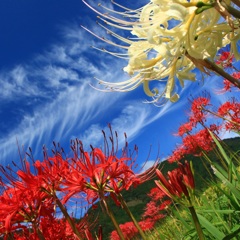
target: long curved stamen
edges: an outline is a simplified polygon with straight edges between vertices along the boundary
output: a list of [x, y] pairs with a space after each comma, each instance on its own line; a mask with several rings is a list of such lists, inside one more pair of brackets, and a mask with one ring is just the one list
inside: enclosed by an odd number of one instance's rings
[[[133, 90], [142, 84], [146, 95], [150, 96], [153, 100], [148, 102], [162, 104], [162, 97], [174, 102], [179, 99], [179, 95], [175, 92], [177, 79], [183, 88], [185, 80], [196, 81], [194, 70], [192, 69], [197, 68], [209, 75], [209, 69], [205, 60], [214, 61], [218, 50], [231, 43], [231, 50], [237, 60], [240, 59], [239, 49], [237, 47], [237, 43], [239, 39], [239, 26], [237, 21], [231, 21], [231, 26], [226, 20], [223, 15], [228, 12], [221, 13], [212, 6], [201, 11], [197, 0], [185, 2], [178, 0], [162, 0], [161, 5], [159, 1], [152, 0], [144, 6], [134, 10], [128, 8], [117, 3], [113, 0], [111, 2], [118, 7], [120, 11], [101, 5], [102, 9], [107, 12], [103, 13], [95, 9], [83, 0], [83, 2], [99, 15], [99, 18], [104, 24], [97, 23], [110, 35], [123, 43], [123, 45], [114, 42], [108, 39], [102, 38], [88, 30], [92, 34], [112, 46], [127, 50], [127, 54], [113, 52], [109, 51], [104, 48], [99, 50], [114, 56], [128, 60], [128, 65], [122, 69], [131, 76], [130, 79], [119, 83], [103, 81], [98, 82], [105, 88], [104, 91], [116, 91], [125, 92]], [[165, 87], [152, 91], [148, 85], [150, 81], [157, 81], [166, 82]], [[130, 36], [121, 36], [110, 29], [112, 27], [131, 32]], [[209, 0], [202, 0], [205, 5]], [[109, 28], [104, 26], [103, 24], [110, 26]]]

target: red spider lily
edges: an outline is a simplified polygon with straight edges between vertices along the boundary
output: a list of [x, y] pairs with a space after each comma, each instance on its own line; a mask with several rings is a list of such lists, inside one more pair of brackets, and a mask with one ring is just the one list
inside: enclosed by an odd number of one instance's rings
[[[223, 89], [220, 90], [220, 93], [224, 93], [229, 91], [230, 93], [232, 89], [237, 89], [239, 92], [239, 88], [230, 82], [229, 80], [225, 79], [223, 81], [224, 86]], [[239, 80], [240, 82], [240, 72], [233, 72], [235, 73], [231, 74], [234, 78]]]
[[203, 151], [209, 152], [210, 151], [213, 149], [214, 143], [212, 138], [207, 129], [202, 129], [195, 134], [193, 135], [188, 135], [185, 137], [182, 140], [185, 151], [185, 154], [192, 154], [197, 156], [198, 155]]
[[[156, 222], [155, 218], [154, 220], [151, 218], [147, 218], [139, 222], [139, 224], [143, 231], [149, 231], [153, 229]], [[165, 217], [165, 215], [162, 216], [164, 217], [161, 217], [159, 216], [158, 220], [161, 218]]]
[[190, 122], [193, 124], [194, 127], [197, 123], [201, 123], [205, 121], [206, 117], [206, 112], [204, 111], [206, 106], [210, 106], [210, 99], [206, 97], [200, 97], [196, 99], [195, 98], [192, 102], [191, 109], [190, 119], [189, 117]]
[[[188, 154], [192, 154], [197, 156], [202, 155], [202, 151], [208, 152], [212, 150], [215, 145], [213, 140], [210, 134], [209, 135], [209, 130], [217, 136], [224, 127], [226, 130], [240, 132], [240, 104], [235, 100], [226, 102], [219, 107], [217, 112], [212, 110], [211, 108], [206, 108], [207, 106], [211, 106], [207, 98], [199, 98], [194, 100], [192, 106], [192, 111], [190, 114], [189, 122], [186, 123], [179, 127], [179, 130], [177, 135], [182, 136], [182, 144], [178, 148], [174, 150], [172, 156], [169, 157], [168, 161], [171, 162], [178, 161]], [[206, 118], [207, 114], [219, 119], [222, 122], [221, 125], [212, 124], [211, 123], [209, 127], [206, 123]], [[193, 130], [200, 126], [202, 128], [204, 128], [193, 134]]]
[[240, 118], [240, 103], [235, 102], [237, 101], [231, 101], [233, 102], [227, 101], [229, 102], [226, 102], [219, 107], [218, 112], [219, 115], [225, 117], [225, 116], [229, 117], [228, 116], [232, 119], [236, 120]]
[[191, 132], [195, 124], [192, 123], [192, 122], [188, 122], [184, 124], [183, 124], [179, 127], [178, 132], [176, 135], [178, 136], [182, 136], [187, 133]]
[[153, 188], [149, 191], [151, 192], [147, 194], [153, 201], [158, 202], [156, 201], [161, 201], [166, 195], [162, 192], [158, 191], [158, 188], [156, 187]]
[[[170, 163], [181, 160], [184, 157], [189, 154], [193, 155], [198, 156], [202, 155], [202, 151], [204, 151], [208, 152], [212, 150], [215, 145], [213, 140], [208, 130], [208, 129], [202, 129], [197, 132], [197, 133], [185, 136], [182, 140], [183, 143], [176, 149], [174, 150], [172, 155], [167, 159]], [[220, 128], [219, 126], [212, 124], [209, 129], [213, 132], [213, 133], [218, 134], [218, 132]]]
[[[52, 216], [53, 217], [43, 217], [40, 222], [39, 227], [45, 240], [75, 240], [79, 239], [74, 233], [71, 228], [67, 221], [64, 219], [59, 219]], [[93, 224], [89, 224], [89, 220], [87, 215], [86, 215], [77, 223], [75, 222], [76, 225], [81, 235], [81, 239], [94, 240], [90, 231], [92, 228]], [[30, 229], [25, 228], [24, 231], [19, 231], [14, 233], [14, 239], [18, 239], [25, 240], [31, 239], [34, 240], [39, 239], [30, 230]], [[101, 240], [101, 230], [98, 235], [98, 239], [96, 240]]]
[[[122, 206], [134, 223], [143, 239], [145, 239], [144, 233], [142, 231], [136, 220], [130, 211], [120, 193], [123, 189], [128, 190], [132, 185], [134, 186], [150, 179], [155, 175], [156, 164], [151, 168], [143, 173], [139, 174], [135, 174], [132, 169], [135, 161], [132, 156], [128, 156], [128, 144], [125, 140], [125, 146], [120, 157], [117, 156], [117, 150], [114, 145], [114, 138], [110, 126], [110, 145], [107, 140], [104, 131], [104, 151], [98, 148], [92, 148], [91, 153], [85, 152], [81, 141], [77, 140], [73, 142], [72, 149], [75, 156], [69, 161], [70, 169], [70, 174], [64, 177], [62, 184], [65, 187], [61, 190], [67, 193], [64, 199], [64, 203], [75, 194], [76, 198], [80, 192], [86, 194], [86, 200], [92, 204], [99, 198], [101, 205], [111, 219], [121, 239], [124, 238], [122, 233], [107, 202], [107, 197], [109, 196], [114, 200], [116, 204]], [[135, 152], [137, 152], [137, 148], [135, 148]]]
[[[161, 211], [167, 208], [167, 207], [173, 202], [168, 200], [166, 201], [165, 201], [161, 204], [158, 203], [154, 201], [150, 201], [150, 202], [146, 204], [145, 210], [142, 216], [145, 219], [151, 219], [151, 221], [155, 223], [160, 219], [165, 217], [166, 216], [159, 211]], [[159, 192], [160, 192], [158, 188], [157, 190]]]
[[168, 175], [168, 180], [164, 177], [160, 170], [157, 169], [156, 172], [159, 179], [155, 181], [156, 184], [158, 188], [162, 191], [169, 197], [172, 199], [177, 200], [181, 200], [185, 195], [189, 201], [189, 199], [191, 194], [195, 187], [194, 180], [193, 172], [191, 167], [189, 163], [185, 160], [185, 164], [179, 163], [179, 167], [170, 172], [169, 170]]
[[225, 129], [228, 130], [239, 132], [240, 130], [240, 103], [239, 103], [234, 100], [231, 102], [226, 102], [219, 107], [218, 112], [219, 115], [224, 118], [225, 122], [224, 125]]
[[[133, 223], [134, 222], [127, 222], [123, 224], [120, 224], [120, 229], [122, 230], [124, 237], [124, 239], [128, 240], [132, 239], [138, 234], [138, 230], [137, 229]], [[120, 240], [120, 239], [116, 231], [113, 231], [111, 234], [111, 240]]]
[[[54, 157], [48, 157], [45, 149], [44, 154], [45, 159], [41, 163], [39, 160], [35, 161], [31, 155], [27, 153], [33, 163], [31, 167], [29, 162], [21, 158], [22, 165], [22, 169], [15, 172], [10, 168], [8, 167], [9, 172], [6, 172], [2, 166], [1, 171], [7, 180], [15, 187], [20, 189], [23, 188], [23, 189], [27, 187], [37, 192], [39, 191], [44, 192], [51, 196], [51, 194], [55, 192], [60, 190], [60, 187], [63, 176], [69, 174], [69, 168], [67, 159], [63, 159], [60, 153], [56, 153]], [[15, 166], [17, 165], [13, 163]]]
[[[127, 222], [123, 224], [120, 224], [120, 227], [124, 235], [124, 239], [128, 240], [133, 239], [138, 235], [138, 231], [136, 227], [133, 223], [134, 222]], [[147, 219], [140, 221], [139, 224], [141, 228], [143, 231], [147, 231], [152, 230], [155, 224], [155, 220], [154, 222], [153, 219], [147, 218]], [[112, 231], [110, 239], [113, 240], [120, 240], [120, 239], [116, 231]]]
[[172, 155], [168, 158], [168, 162], [171, 163], [176, 162], [182, 159], [183, 159], [184, 155], [185, 157], [186, 152], [183, 145], [181, 145], [173, 151]]
[[81, 152], [80, 156], [75, 156], [70, 163], [69, 163], [71, 167], [69, 175], [65, 176], [63, 183], [62, 182], [63, 186], [67, 186], [63, 190], [68, 192], [65, 200], [77, 193], [83, 191], [88, 194], [88, 199], [92, 198], [92, 201], [94, 201], [98, 198], [100, 193], [112, 193], [110, 192], [119, 193], [123, 189], [128, 189], [137, 179], [135, 175], [131, 169], [127, 164], [131, 159], [126, 157], [122, 157], [118, 158], [114, 155], [106, 156], [100, 149], [96, 148], [92, 150], [90, 154], [84, 151], [83, 150], [81, 142], [78, 141], [77, 144], [81, 144], [80, 147]]
[[[107, 140], [104, 133], [105, 144], [104, 147], [104, 151], [98, 148], [92, 148], [92, 151], [89, 153], [84, 150], [82, 142], [79, 140], [74, 141], [72, 145], [74, 156], [69, 162], [69, 174], [65, 175], [61, 185], [65, 186], [61, 189], [67, 193], [63, 201], [67, 201], [72, 196], [83, 191], [87, 196], [87, 200], [92, 203], [103, 196], [110, 195], [117, 204], [120, 203], [114, 195], [118, 195], [124, 189], [128, 190], [132, 185], [135, 186], [143, 182], [148, 180], [154, 176], [157, 162], [153, 167], [141, 174], [135, 174], [132, 169], [135, 161], [132, 157], [127, 155], [128, 151], [128, 145], [127, 140], [119, 158], [117, 155], [117, 150], [114, 146], [114, 138], [110, 127], [111, 134], [110, 139], [110, 145]], [[135, 152], [137, 152], [137, 148], [135, 148]]]
[[216, 64], [220, 65], [224, 68], [233, 67], [232, 62], [233, 64], [234, 57], [235, 56], [231, 53], [227, 51], [222, 51], [222, 52], [219, 58], [216, 62]]
[[[38, 226], [40, 221], [43, 217], [50, 217], [55, 214], [56, 204], [53, 196], [49, 192], [55, 191], [54, 186], [58, 186], [52, 181], [47, 181], [45, 177], [46, 175], [40, 166], [40, 163], [36, 163], [36, 168], [31, 168], [29, 162], [25, 161], [22, 161], [22, 170], [19, 170], [15, 173], [9, 166], [7, 171], [1, 166], [1, 171], [7, 181], [1, 182], [1, 186], [4, 190], [0, 198], [0, 221], [6, 226], [1, 230], [6, 233], [16, 231], [16, 229], [25, 229], [26, 225], [20, 223], [28, 223], [29, 228], [33, 229], [35, 236], [41, 234]], [[30, 171], [35, 170], [35, 175]], [[47, 191], [43, 191], [44, 188]], [[39, 175], [36, 173], [37, 171]]]
[[[173, 202], [170, 200], [164, 200], [164, 199], [166, 195], [164, 192], [161, 191], [160, 192], [158, 187], [153, 187], [148, 195], [151, 199], [151, 201], [146, 204], [145, 210], [142, 216], [144, 220], [142, 223], [147, 229], [148, 224], [144, 224], [144, 221], [148, 223], [150, 224], [148, 225], [153, 227], [156, 222], [165, 217], [165, 214], [161, 213], [161, 211], [163, 211]], [[145, 229], [140, 225], [143, 230]]]
[[5, 227], [0, 230], [1, 233], [5, 233], [7, 234], [16, 230], [17, 229], [24, 229], [26, 226], [22, 223], [27, 222], [31, 225], [31, 227], [34, 231], [34, 232], [39, 230], [35, 228], [37, 227], [42, 216], [51, 216], [55, 211], [55, 205], [52, 198], [48, 198], [45, 193], [36, 192], [36, 191], [26, 188], [16, 189], [18, 188], [12, 187], [13, 188], [8, 187], [4, 192], [0, 198], [0, 221]]
[[56, 154], [55, 156], [51, 157], [46, 157], [43, 162], [37, 161], [33, 164], [37, 170], [37, 173], [39, 177], [41, 177], [43, 185], [41, 186], [51, 194], [51, 192], [60, 191], [63, 178], [63, 176], [68, 175], [70, 173], [68, 159], [64, 159], [60, 154]]

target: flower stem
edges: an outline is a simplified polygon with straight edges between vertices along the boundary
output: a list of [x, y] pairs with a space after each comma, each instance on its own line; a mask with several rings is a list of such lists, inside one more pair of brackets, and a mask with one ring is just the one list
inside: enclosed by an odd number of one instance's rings
[[111, 220], [114, 225], [115, 228], [121, 240], [125, 240], [124, 236], [117, 222], [111, 209], [107, 203], [105, 197], [100, 199], [102, 200], [100, 201], [104, 201], [104, 205], [107, 213]]
[[233, 84], [240, 89], [240, 81], [232, 76], [226, 72], [221, 68], [216, 65], [215, 63], [210, 61], [211, 60], [205, 59], [197, 59], [190, 55], [189, 54], [187, 51], [185, 54], [187, 58], [188, 58], [192, 61], [195, 66], [203, 72], [209, 75], [210, 75], [208, 71], [205, 70], [208, 69], [218, 74], [228, 80]]
[[240, 89], [240, 81], [239, 81], [235, 78], [226, 72], [221, 68], [219, 67], [214, 63], [207, 59], [204, 59], [204, 62], [207, 64], [204, 66], [211, 70], [215, 72], [228, 80], [233, 84]]
[[65, 207], [57, 197], [56, 195], [55, 198], [56, 203], [65, 217], [71, 227], [73, 231], [77, 236], [79, 240], [81, 240], [81, 238], [80, 234], [73, 221], [69, 215]]
[[224, 120], [229, 122], [235, 125], [239, 125], [240, 127], [240, 123], [233, 121], [225, 117], [220, 115], [215, 112], [213, 112], [203, 107], [203, 109], [207, 112], [208, 112], [213, 115]]
[[128, 215], [131, 219], [138, 230], [140, 235], [141, 235], [142, 239], [142, 240], [146, 240], [146, 237], [143, 231], [139, 225], [137, 221], [131, 212], [126, 203], [121, 194], [118, 194], [118, 197], [120, 201], [123, 208]]
[[239, 8], [240, 6], [240, 1], [238, 0], [232, 0], [232, 2], [238, 6]]
[[238, 18], [239, 20], [240, 16], [240, 12], [235, 8], [227, 4], [223, 1], [221, 1], [221, 5], [225, 8], [226, 8], [229, 13], [236, 18]]
[[37, 224], [33, 224], [33, 226], [40, 240], [45, 240], [45, 239], [41, 231], [38, 227], [38, 226], [35, 225]]
[[116, 221], [116, 220], [111, 209], [109, 207], [108, 210], [108, 214], [115, 227], [118, 234], [121, 240], [125, 240], [125, 239], [121, 230], [117, 222]]
[[189, 206], [191, 207], [188, 207], [192, 216], [193, 221], [195, 225], [196, 230], [199, 238], [199, 240], [205, 240], [205, 237], [202, 230], [200, 223], [195, 210], [193, 206]]

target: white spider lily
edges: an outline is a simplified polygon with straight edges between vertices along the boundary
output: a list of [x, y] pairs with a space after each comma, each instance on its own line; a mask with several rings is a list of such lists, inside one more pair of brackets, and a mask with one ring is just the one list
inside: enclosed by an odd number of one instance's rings
[[[216, 9], [212, 7], [198, 14], [196, 14], [198, 0], [185, 1], [183, 0], [151, 0], [147, 5], [134, 11], [115, 3], [119, 7], [123, 8], [123, 12], [117, 12], [111, 9], [104, 8], [109, 11], [106, 15], [89, 6], [101, 16], [98, 17], [108, 25], [130, 31], [134, 38], [127, 38], [122, 37], [103, 26], [109, 34], [123, 42], [124, 46], [119, 45], [109, 40], [102, 39], [114, 46], [119, 46], [126, 49], [129, 58], [128, 65], [122, 69], [132, 77], [129, 80], [118, 83], [114, 83], [103, 81], [98, 82], [105, 86], [105, 91], [130, 91], [142, 84], [145, 92], [148, 96], [153, 97], [153, 102], [158, 102], [160, 98], [164, 97], [174, 102], [178, 100], [179, 96], [176, 92], [176, 81], [178, 81], [183, 88], [185, 80], [195, 81], [195, 74], [191, 71], [196, 67], [200, 66], [200, 70], [205, 70], [197, 62], [200, 60], [208, 59], [213, 60], [218, 50], [227, 44], [231, 43], [232, 50], [237, 58], [240, 57], [236, 46], [239, 39], [238, 29], [234, 31], [226, 21], [221, 21], [221, 15]], [[155, 88], [151, 90], [149, 87], [149, 81], [158, 81], [159, 83], [166, 82], [164, 88], [160, 87], [161, 91]], [[122, 56], [120, 54], [109, 52], [111, 54], [117, 56]], [[115, 14], [119, 14], [119, 18], [115, 17]], [[203, 0], [204, 4], [209, 1]]]

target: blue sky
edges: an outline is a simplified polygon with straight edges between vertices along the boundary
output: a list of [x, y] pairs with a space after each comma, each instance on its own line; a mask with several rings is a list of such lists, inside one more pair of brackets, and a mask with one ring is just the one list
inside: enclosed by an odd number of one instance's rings
[[[187, 100], [190, 96], [199, 96], [205, 90], [211, 93], [214, 101], [222, 102], [230, 96], [216, 95], [215, 89], [221, 87], [219, 77], [214, 76], [203, 81], [199, 75], [199, 81], [192, 84], [187, 83], [184, 89], [180, 90], [181, 100], [174, 104], [168, 103], [160, 108], [142, 102], [147, 99], [141, 88], [129, 93], [106, 93], [95, 90], [89, 84], [96, 84], [94, 77], [109, 81], [121, 81], [129, 77], [121, 70], [127, 62], [97, 51], [90, 46], [102, 47], [103, 43], [84, 30], [80, 25], [85, 26], [101, 36], [105, 34], [96, 24], [96, 15], [79, 0], [0, 0], [0, 28], [1, 32], [0, 45], [0, 139], [0, 160], [2, 165], [19, 160], [17, 149], [16, 138], [21, 147], [27, 150], [28, 146], [32, 148], [36, 159], [41, 159], [42, 146], [45, 145], [48, 149], [52, 149], [52, 141], [58, 142], [69, 152], [71, 139], [80, 138], [86, 147], [90, 144], [98, 148], [101, 144], [102, 138], [101, 129], [107, 129], [107, 123], [111, 123], [114, 130], [118, 131], [120, 144], [123, 140], [123, 132], [127, 133], [130, 146], [137, 144], [139, 148], [139, 165], [146, 160], [151, 145], [152, 147], [150, 160], [156, 158], [159, 150], [159, 157], [163, 159], [170, 154], [176, 143], [176, 139], [173, 135], [177, 130], [180, 124], [185, 121], [189, 104]], [[139, 6], [145, 1], [138, 1]], [[106, 4], [111, 7], [110, 1]]]

